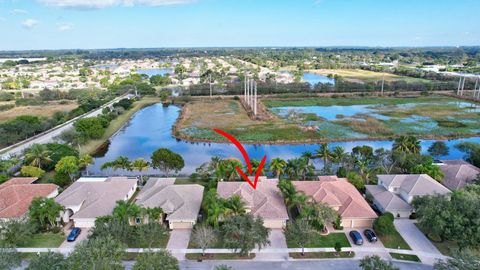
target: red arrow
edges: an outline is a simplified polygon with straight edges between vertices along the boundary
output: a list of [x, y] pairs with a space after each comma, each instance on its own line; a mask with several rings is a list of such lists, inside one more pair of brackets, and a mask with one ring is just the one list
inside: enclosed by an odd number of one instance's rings
[[[244, 148], [239, 141], [230, 134], [222, 130], [217, 129], [213, 129], [215, 132], [225, 137], [234, 144], [241, 153], [247, 165], [248, 170], [248, 174], [251, 175], [252, 173], [252, 167], [249, 156], [248, 155]], [[244, 172], [237, 166], [236, 167], [237, 172], [241, 175], [243, 179], [249, 183], [252, 187], [254, 189], [256, 189], [259, 177], [264, 166], [266, 161], [266, 155], [265, 155], [262, 160], [256, 172], [254, 182], [252, 182]]]

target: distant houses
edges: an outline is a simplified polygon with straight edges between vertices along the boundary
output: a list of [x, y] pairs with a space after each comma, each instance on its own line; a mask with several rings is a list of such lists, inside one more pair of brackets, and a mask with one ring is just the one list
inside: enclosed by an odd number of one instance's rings
[[16, 219], [23, 219], [26, 215], [33, 199], [38, 197], [49, 198], [53, 198], [58, 195], [58, 186], [53, 184], [35, 184], [38, 178], [13, 178], [0, 185], [0, 220], [5, 221]]
[[[167, 222], [170, 229], [191, 229], [196, 223], [200, 208], [202, 203], [204, 187], [196, 184], [190, 185], [174, 185], [175, 181], [175, 178], [150, 178], [146, 184], [135, 198], [135, 203], [146, 208], [161, 208], [165, 215], [163, 219]], [[137, 219], [136, 223], [140, 223], [141, 221]]]
[[425, 174], [414, 174], [404, 175], [398, 174], [396, 175], [378, 175], [378, 185], [366, 185], [366, 194], [372, 197], [373, 202], [380, 212], [391, 212], [395, 217], [404, 218], [408, 218], [414, 211], [410, 204], [415, 197], [438, 194], [447, 194], [451, 191], [445, 187], [434, 179]]
[[89, 228], [94, 227], [96, 218], [104, 216], [111, 215], [116, 205], [116, 201], [128, 201], [134, 194], [137, 188], [137, 179], [124, 177], [99, 178], [89, 177], [79, 179], [69, 187], [56, 198], [57, 203], [61, 204], [65, 209], [61, 216], [62, 221], [66, 223], [72, 222], [75, 227]]

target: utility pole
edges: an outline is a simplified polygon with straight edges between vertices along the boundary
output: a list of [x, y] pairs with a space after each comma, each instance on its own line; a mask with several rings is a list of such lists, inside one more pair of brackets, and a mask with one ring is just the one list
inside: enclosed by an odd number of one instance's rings
[[249, 79], [247, 76], [246, 81], [247, 90], [246, 101], [247, 105], [250, 105], [250, 84]]
[[244, 76], [244, 101], [246, 102], [247, 91], [247, 87], [246, 74]]
[[464, 89], [465, 85], [465, 77], [464, 75], [463, 79], [461, 92], [461, 96], [463, 96]]
[[385, 78], [385, 74], [383, 74], [382, 79], [381, 94], [382, 97], [384, 94], [384, 86]]
[[211, 74], [209, 74], [209, 80], [210, 84], [209, 82], [210, 86], [210, 97], [212, 97], [212, 87]]
[[458, 84], [457, 95], [460, 95], [460, 91], [462, 79], [462, 78], [461, 76]]
[[257, 84], [255, 80], [254, 82], [254, 114], [256, 117], [257, 113]]

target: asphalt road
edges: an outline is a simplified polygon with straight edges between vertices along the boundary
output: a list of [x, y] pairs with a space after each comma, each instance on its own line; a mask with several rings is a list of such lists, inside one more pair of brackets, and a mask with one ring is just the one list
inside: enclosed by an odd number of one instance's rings
[[43, 133], [35, 137], [16, 144], [13, 146], [2, 149], [0, 149], [0, 157], [8, 158], [10, 156], [17, 156], [21, 154], [26, 149], [27, 149], [34, 144], [45, 144], [53, 142], [54, 138], [59, 135], [63, 133], [63, 132], [72, 128], [74, 123], [79, 119], [89, 117], [94, 117], [100, 115], [105, 107], [107, 107], [125, 97], [124, 95], [115, 99], [103, 105], [94, 111], [88, 113], [76, 118], [69, 121], [59, 126], [55, 127], [50, 130]]
[[[338, 259], [332, 260], [320, 260], [312, 261], [314, 260], [302, 261], [287, 261], [275, 262], [267, 261], [263, 262], [253, 261], [226, 261], [204, 262], [199, 263], [190, 261], [184, 261], [180, 262], [180, 269], [185, 270], [213, 270], [216, 265], [224, 264], [233, 267], [234, 270], [253, 270], [257, 269], [266, 270], [320, 270], [318, 269], [327, 270], [349, 270], [362, 269], [358, 267], [359, 261], [350, 259], [346, 260]], [[432, 266], [414, 263], [402, 262], [394, 262], [394, 264], [402, 270], [433, 270]], [[132, 269], [134, 262], [125, 262], [126, 269], [128, 270]]]

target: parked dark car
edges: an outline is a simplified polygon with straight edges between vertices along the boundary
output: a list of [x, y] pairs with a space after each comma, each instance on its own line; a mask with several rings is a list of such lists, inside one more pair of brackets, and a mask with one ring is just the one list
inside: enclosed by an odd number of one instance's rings
[[378, 240], [376, 235], [374, 231], [370, 229], [366, 229], [365, 231], [364, 229], [364, 234], [368, 241], [371, 242], [376, 242]]
[[361, 235], [358, 231], [354, 230], [353, 232], [352, 230], [349, 234], [353, 241], [356, 245], [363, 245], [363, 239]]
[[76, 227], [74, 227], [69, 234], [67, 238], [68, 243], [69, 242], [72, 242], [76, 240], [76, 238], [80, 235], [81, 231], [81, 229]]

